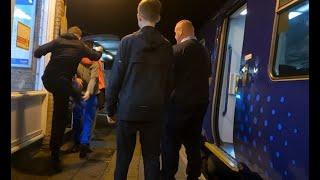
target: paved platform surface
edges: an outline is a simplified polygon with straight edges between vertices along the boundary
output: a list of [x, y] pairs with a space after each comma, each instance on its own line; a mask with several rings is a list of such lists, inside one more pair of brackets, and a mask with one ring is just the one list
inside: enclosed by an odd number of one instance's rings
[[[95, 131], [95, 138], [93, 139], [92, 146], [93, 152], [89, 155], [87, 159], [79, 159], [79, 153], [63, 153], [62, 159], [63, 171], [57, 174], [53, 173], [52, 169], [49, 162], [50, 153], [48, 149], [39, 149], [29, 150], [28, 152], [24, 151], [18, 152], [12, 155], [11, 166], [11, 179], [16, 180], [42, 180], [46, 179], [55, 180], [88, 180], [93, 179], [112, 180], [116, 161], [116, 142], [115, 129], [108, 127], [105, 125], [102, 117], [97, 119], [97, 123]], [[143, 169], [143, 162], [141, 154], [141, 147], [139, 141], [137, 140], [136, 148], [130, 166], [128, 174], [128, 180], [144, 180]], [[176, 175], [177, 180], [185, 180], [185, 175], [186, 159], [183, 147], [180, 152], [180, 160], [179, 169]], [[67, 141], [62, 148], [62, 150], [66, 150], [72, 146], [72, 141]]]

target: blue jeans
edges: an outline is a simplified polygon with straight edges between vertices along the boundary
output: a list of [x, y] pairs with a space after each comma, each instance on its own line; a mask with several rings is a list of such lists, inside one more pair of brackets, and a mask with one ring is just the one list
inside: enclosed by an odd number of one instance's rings
[[97, 96], [93, 95], [86, 101], [82, 101], [78, 104], [76, 104], [73, 110], [73, 124], [74, 140], [76, 144], [84, 144], [89, 145], [91, 134], [97, 106]]

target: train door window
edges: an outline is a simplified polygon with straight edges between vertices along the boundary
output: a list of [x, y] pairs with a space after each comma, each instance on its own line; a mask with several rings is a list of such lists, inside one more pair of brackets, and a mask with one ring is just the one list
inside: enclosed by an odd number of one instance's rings
[[279, 0], [279, 5], [278, 3], [279, 7], [282, 7], [286, 5], [292, 1], [293, 0]]
[[274, 49], [272, 49], [271, 58], [271, 73], [272, 77], [276, 79], [297, 78], [302, 77], [300, 78], [308, 77], [309, 71], [309, 1], [303, 1], [294, 4], [284, 9], [277, 13], [276, 24], [273, 40], [274, 44]]
[[233, 157], [235, 157], [233, 145], [233, 136], [234, 126], [235, 108], [236, 102], [235, 81], [238, 74], [240, 70], [240, 66], [243, 43], [245, 26], [245, 22], [247, 11], [246, 4], [233, 13], [229, 18], [227, 33], [226, 42], [225, 40], [224, 56], [223, 60], [224, 64], [221, 76], [220, 97], [219, 106], [218, 123], [219, 133], [221, 141], [221, 148], [226, 152]]

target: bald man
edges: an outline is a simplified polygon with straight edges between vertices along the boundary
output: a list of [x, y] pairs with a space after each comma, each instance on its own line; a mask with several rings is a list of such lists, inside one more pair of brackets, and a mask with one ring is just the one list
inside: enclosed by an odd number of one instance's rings
[[174, 74], [175, 80], [173, 93], [171, 94], [168, 115], [166, 121], [165, 132], [162, 141], [162, 175], [163, 179], [168, 180], [176, 179], [174, 177], [178, 169], [179, 155], [179, 151], [182, 144], [185, 145], [188, 162], [186, 171], [188, 180], [198, 179], [201, 174], [200, 140], [201, 135], [202, 121], [206, 111], [209, 95], [208, 88], [208, 79], [210, 76], [210, 58], [204, 46], [199, 42], [197, 40], [194, 34], [194, 28], [192, 24], [189, 20], [181, 20], [176, 24], [175, 31], [175, 37], [177, 44], [173, 46], [174, 56], [175, 56], [174, 67]]

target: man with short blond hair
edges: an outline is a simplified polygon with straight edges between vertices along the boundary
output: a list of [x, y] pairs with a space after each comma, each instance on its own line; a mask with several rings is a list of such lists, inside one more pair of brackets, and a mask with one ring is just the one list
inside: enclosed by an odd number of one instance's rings
[[160, 17], [161, 5], [160, 1], [154, 0], [142, 0], [139, 4], [137, 9], [138, 13], [138, 15], [142, 17], [146, 20], [150, 22], [156, 22], [160, 21]]
[[159, 180], [160, 176], [160, 164], [159, 160], [160, 152], [160, 141], [162, 133], [164, 111], [168, 97], [168, 84], [173, 63], [172, 48], [169, 42], [155, 28], [156, 23], [160, 22], [160, 15], [161, 3], [157, 0], [144, 0], [139, 3], [137, 17], [140, 30], [124, 37], [120, 43], [116, 59], [112, 68], [111, 79], [107, 91], [107, 108], [108, 122], [116, 122], [115, 115], [117, 111], [117, 157], [115, 175], [115, 180], [126, 180], [129, 166], [135, 147], [137, 131], [139, 131], [144, 167], [145, 180]]
[[194, 28], [192, 24], [189, 20], [181, 20], [176, 24], [175, 31], [175, 37], [177, 44], [173, 46], [174, 60], [174, 75], [175, 79], [173, 92], [170, 98], [170, 103], [168, 109], [168, 116], [165, 125], [165, 132], [162, 141], [162, 176], [164, 180], [170, 180], [175, 179], [174, 177], [178, 169], [179, 157], [179, 151], [182, 144], [185, 145], [188, 162], [186, 172], [188, 180], [197, 180], [201, 173], [200, 141], [202, 125], [202, 120], [206, 111], [209, 95], [208, 79], [210, 76], [210, 58], [204, 46], [198, 42], [194, 34]]

